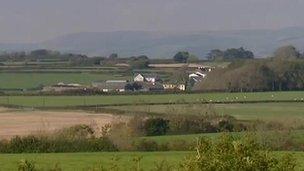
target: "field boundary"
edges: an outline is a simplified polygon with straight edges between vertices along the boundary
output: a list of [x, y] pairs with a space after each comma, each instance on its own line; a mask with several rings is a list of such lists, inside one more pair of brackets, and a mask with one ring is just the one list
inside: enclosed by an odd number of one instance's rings
[[251, 101], [224, 101], [214, 101], [210, 102], [210, 101], [190, 102], [172, 102], [158, 103], [153, 102], [149, 103], [150, 102], [144, 103], [145, 102], [139, 103], [128, 103], [110, 104], [106, 104], [86, 105], [77, 105], [57, 106], [28, 106], [18, 105], [4, 104], [0, 104], [0, 107], [15, 108], [26, 108], [45, 109], [84, 109], [93, 108], [108, 107], [127, 106], [133, 106], [152, 105], [150, 106], [157, 105], [185, 105], [190, 104], [188, 105], [195, 104], [247, 104], [266, 103], [304, 103], [304, 100], [258, 100], [254, 101], [255, 100]]

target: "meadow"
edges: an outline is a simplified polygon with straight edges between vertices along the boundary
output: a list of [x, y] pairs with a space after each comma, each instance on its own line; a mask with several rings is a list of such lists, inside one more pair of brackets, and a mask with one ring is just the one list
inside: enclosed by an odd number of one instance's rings
[[142, 112], [156, 114], [179, 114], [186, 115], [190, 113], [192, 114], [197, 113], [202, 113], [205, 108], [211, 107], [217, 114], [224, 115], [230, 115], [235, 117], [241, 120], [250, 120], [263, 119], [268, 120], [266, 119], [272, 120], [275, 118], [279, 119], [279, 118], [287, 120], [291, 119], [300, 118], [304, 118], [304, 106], [302, 102], [278, 102], [274, 103], [248, 103], [226, 104], [214, 104], [210, 105], [194, 104], [184, 104], [162, 105], [148, 105], [120, 106], [116, 106], [106, 107], [108, 108], [122, 111], [126, 111], [130, 113], [133, 112]]
[[69, 83], [77, 83], [87, 85], [91, 85], [92, 81], [97, 81], [113, 79], [128, 79], [131, 77], [120, 74], [95, 73], [83, 72], [70, 72], [72, 73], [66, 72], [65, 73], [58, 71], [53, 71], [53, 73], [45, 73], [37, 71], [36, 73], [0, 73], [0, 89], [29, 89], [36, 88], [42, 85], [51, 85], [56, 84], [60, 82]]
[[[187, 155], [192, 153], [187, 151], [183, 152], [177, 152], [171, 151], [173, 152], [118, 152], [88, 153], [60, 153], [38, 154], [0, 154], [0, 171], [13, 170], [17, 170], [18, 162], [22, 159], [26, 159], [30, 161], [35, 161], [38, 168], [53, 168], [57, 163], [60, 168], [66, 171], [75, 171], [88, 170], [89, 168], [102, 166], [105, 167], [110, 167], [116, 164], [121, 165], [120, 170], [132, 169], [136, 164], [133, 159], [136, 157], [142, 157], [140, 164], [141, 168], [145, 170], [151, 170], [156, 169], [155, 164], [163, 161], [167, 161], [171, 165], [176, 165], [182, 161]], [[297, 159], [298, 164], [297, 170], [302, 170], [304, 167], [304, 152], [297, 152], [293, 153]], [[277, 155], [281, 155], [288, 152], [273, 152]], [[112, 162], [116, 160], [119, 162]]]
[[[158, 143], [167, 143], [171, 141], [184, 141], [190, 143], [195, 142], [198, 137], [219, 138], [222, 134], [223, 133], [203, 133], [201, 134], [193, 134], [177, 135], [173, 135], [157, 136], [153, 136], [141, 137], [150, 140], [152, 140]], [[294, 139], [298, 141], [304, 141], [304, 130], [296, 130], [298, 131], [284, 132], [287, 133], [289, 135]], [[238, 132], [229, 133], [229, 134], [235, 136], [239, 136], [243, 134], [244, 133]], [[276, 132], [267, 132], [270, 134]]]
[[98, 105], [102, 106], [107, 105], [123, 105], [146, 104], [182, 104], [197, 103], [199, 104], [208, 102], [209, 103], [241, 103], [246, 102], [251, 103], [256, 102], [299, 102], [301, 105], [304, 100], [304, 91], [290, 91], [288, 92], [265, 92], [243, 93], [206, 93], [184, 94], [154, 94], [150, 95], [146, 94], [136, 95], [116, 95], [82, 96], [0, 96], [0, 104], [5, 105], [14, 105], [30, 107], [55, 107], [78, 106], [94, 106]]
[[[93, 81], [118, 80], [132, 80], [132, 74], [127, 68], [113, 67], [73, 67], [51, 66], [42, 66], [38, 65], [29, 67], [23, 66], [16, 66], [12, 67], [8, 66], [2, 67], [0, 65], [0, 90], [25, 89], [31, 89], [36, 88], [40, 86], [47, 86], [59, 83], [59, 82], [83, 84], [83, 85], [90, 86]], [[168, 69], [158, 70], [160, 69], [142, 69], [140, 70], [134, 70], [133, 73], [157, 73], [161, 78], [166, 79], [168, 78], [172, 71]]]

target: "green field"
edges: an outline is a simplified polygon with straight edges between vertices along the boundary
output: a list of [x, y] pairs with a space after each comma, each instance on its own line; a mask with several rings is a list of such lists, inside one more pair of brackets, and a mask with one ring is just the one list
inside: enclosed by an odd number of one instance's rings
[[[203, 137], [216, 138], [222, 135], [222, 133], [204, 133], [200, 134], [195, 134], [177, 135], [172, 135], [158, 136], [142, 137], [146, 139], [152, 140], [158, 143], [167, 143], [171, 141], [178, 141], [180, 140], [185, 141], [190, 143], [195, 142], [198, 137]], [[299, 142], [304, 142], [304, 130], [296, 130], [298, 131], [293, 131], [288, 133], [291, 137], [293, 139]], [[228, 133], [231, 134], [234, 136], [238, 136], [243, 134], [244, 133], [233, 132], [235, 133]], [[270, 134], [273, 132], [269, 132]]]
[[106, 96], [102, 95], [98, 96], [10, 96], [8, 97], [4, 96], [0, 96], [0, 104], [5, 104], [25, 106], [32, 107], [43, 107], [41, 106], [49, 107], [64, 106], [99, 105], [103, 105], [142, 104], [148, 104], [177, 103], [181, 104], [190, 103], [213, 102], [248, 102], [271, 101], [300, 101], [302, 105], [304, 101], [304, 91], [294, 92], [266, 92], [244, 93], [208, 93], [186, 94], [166, 94], [144, 95], [110, 95]]
[[[159, 162], [163, 160], [167, 161], [171, 164], [178, 164], [181, 160], [192, 152], [117, 152], [115, 153], [109, 152], [107, 153], [62, 153], [52, 154], [54, 153], [46, 154], [0, 154], [0, 171], [17, 170], [17, 163], [22, 159], [32, 160], [36, 162], [37, 166], [40, 168], [49, 168], [53, 167], [57, 162], [64, 171], [78, 171], [86, 170], [90, 167], [94, 167], [103, 166], [107, 167], [111, 166], [111, 158], [117, 158], [119, 159], [118, 163], [122, 166], [119, 170], [131, 169], [132, 166], [134, 166], [133, 158], [138, 156], [142, 156], [143, 158], [141, 163], [141, 167], [145, 170], [149, 170], [154, 169], [155, 162]], [[304, 166], [304, 153], [298, 152], [294, 154], [298, 161], [299, 165], [298, 170], [301, 170]], [[275, 152], [276, 155], [281, 155], [287, 152]]]
[[41, 168], [49, 168], [53, 166], [58, 163], [61, 168], [65, 171], [86, 170], [90, 167], [94, 167], [103, 166], [109, 167], [111, 164], [111, 158], [119, 158], [119, 164], [123, 167], [119, 170], [130, 169], [134, 166], [132, 158], [136, 157], [141, 156], [143, 157], [141, 165], [145, 170], [149, 170], [154, 168], [153, 166], [155, 162], [159, 162], [163, 160], [167, 161], [171, 164], [177, 164], [186, 156], [191, 152], [107, 152], [103, 153], [69, 153], [47, 154], [0, 154], [0, 171], [17, 170], [17, 163], [22, 159], [32, 160], [36, 161], [37, 166]]
[[38, 73], [0, 73], [0, 89], [26, 89], [35, 88], [41, 85], [49, 85], [56, 84], [60, 82], [69, 83], [77, 83], [81, 84], [90, 85], [94, 81], [106, 80], [111, 79], [129, 79], [129, 77], [123, 76], [119, 74], [115, 74], [93, 73], [80, 72], [76, 73], [39, 73], [39, 70]]
[[[279, 102], [275, 103], [254, 103], [232, 104], [214, 104], [210, 106], [219, 114], [224, 115], [224, 114], [233, 116], [239, 119], [244, 120], [265, 119], [284, 118], [286, 119], [291, 118], [295, 119], [296, 118], [304, 118], [304, 104], [299, 102], [300, 103], [286, 102]], [[203, 112], [208, 107], [207, 105], [197, 104], [186, 105], [180, 104], [182, 105], [147, 105], [125, 106], [118, 106], [108, 107], [108, 108], [131, 112], [143, 112], [159, 114], [181, 114], [185, 115]]]

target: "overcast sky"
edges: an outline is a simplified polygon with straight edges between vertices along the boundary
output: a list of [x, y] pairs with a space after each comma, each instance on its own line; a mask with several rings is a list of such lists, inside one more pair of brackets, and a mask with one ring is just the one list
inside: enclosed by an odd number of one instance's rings
[[52, 38], [69, 33], [86, 32], [96, 32], [126, 30], [182, 31], [201, 30], [220, 30], [253, 29], [264, 28], [273, 29], [296, 26], [304, 26], [303, 14], [304, 6], [304, 0], [0, 0], [0, 42], [36, 42]]

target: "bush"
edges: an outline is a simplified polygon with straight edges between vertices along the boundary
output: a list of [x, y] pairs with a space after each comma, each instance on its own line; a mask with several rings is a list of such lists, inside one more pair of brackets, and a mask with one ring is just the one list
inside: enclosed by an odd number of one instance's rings
[[29, 135], [24, 137], [16, 136], [9, 140], [0, 140], [0, 153], [38, 153], [61, 152], [84, 152], [107, 151], [117, 151], [117, 147], [113, 143], [108, 137], [101, 137], [99, 138], [94, 136], [91, 128], [87, 126], [83, 125], [80, 125], [60, 130], [52, 134], [40, 135]]
[[144, 128], [147, 136], [148, 136], [165, 135], [167, 132], [169, 128], [169, 120], [166, 120], [162, 118], [150, 118], [146, 120], [144, 124]]
[[35, 163], [32, 161], [24, 160], [20, 160], [18, 164], [18, 171], [37, 171], [38, 169], [36, 167]]
[[195, 149], [196, 153], [188, 158], [187, 160], [182, 163], [183, 170], [195, 170], [214, 171], [251, 170], [258, 170], [262, 171], [275, 170], [288, 170], [290, 171], [295, 170], [296, 163], [294, 162], [295, 160], [291, 155], [284, 156], [280, 159], [273, 157], [270, 152], [262, 148], [253, 137], [247, 135], [240, 139], [225, 134], [216, 140], [211, 140], [207, 138], [202, 138], [198, 139], [197, 144]]
[[205, 115], [173, 115], [169, 117], [168, 116], [169, 124], [169, 133], [172, 134], [184, 134], [207, 133], [211, 133], [227, 131], [228, 132], [238, 131], [242, 131], [246, 130], [246, 126], [238, 121], [233, 117], [229, 116], [222, 116], [214, 114], [210, 115], [209, 114]]
[[219, 115], [215, 114], [202, 114], [198, 115], [169, 115], [162, 117], [156, 117], [143, 116], [137, 115], [132, 118], [126, 123], [118, 123], [112, 124], [110, 131], [110, 137], [113, 137], [113, 135], [119, 134], [118, 138], [120, 138], [122, 133], [126, 134], [129, 136], [157, 136], [171, 134], [187, 134], [206, 133], [227, 132], [242, 131], [247, 130], [247, 125], [237, 120], [233, 117], [224, 115], [224, 116]]
[[[288, 154], [278, 157], [263, 147], [256, 139], [254, 135], [247, 134], [247, 135], [238, 138], [228, 134], [222, 134], [220, 137], [212, 139], [203, 137], [197, 139], [197, 143], [194, 149], [194, 153], [192, 153], [180, 163], [172, 165], [165, 161], [161, 161], [158, 164], [155, 160], [154, 169], [159, 171], [166, 170], [197, 171], [201, 170], [208, 171], [275, 171], [294, 171], [297, 165], [296, 160], [291, 154]], [[121, 160], [117, 157], [112, 158], [109, 167], [92, 167], [87, 170], [118, 170], [132, 168], [129, 170], [142, 170], [141, 166], [142, 156], [133, 157], [133, 162], [130, 162], [128, 166], [123, 165], [118, 161]], [[154, 140], [141, 139], [133, 144], [138, 151], [159, 151], [160, 147]], [[38, 170], [36, 167], [35, 162], [26, 160], [21, 160], [18, 164], [18, 171], [34, 171]], [[50, 170], [54, 171], [61, 171], [60, 167], [56, 164], [54, 168]]]
[[234, 124], [229, 120], [221, 120], [220, 122], [219, 120], [218, 127], [219, 131], [223, 132], [226, 131], [230, 132], [234, 131]]

